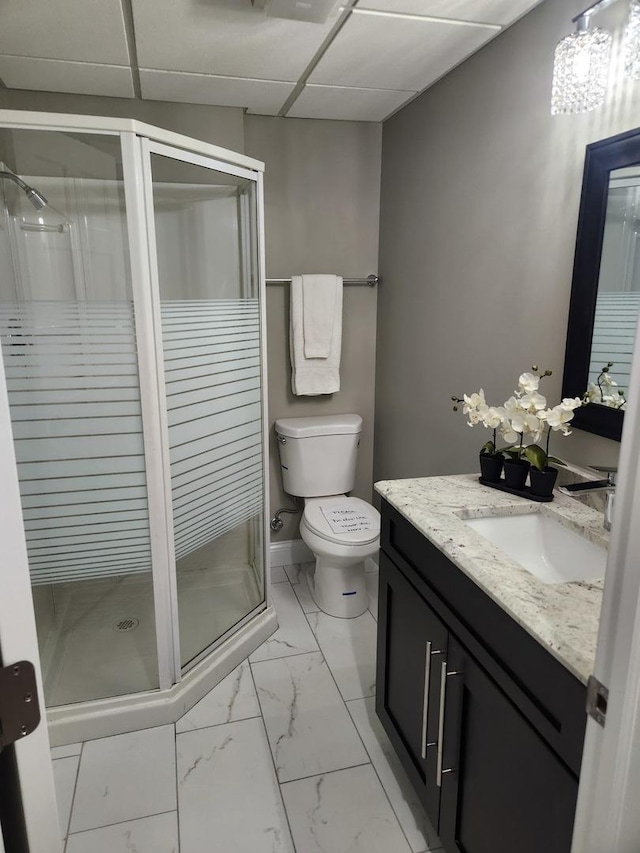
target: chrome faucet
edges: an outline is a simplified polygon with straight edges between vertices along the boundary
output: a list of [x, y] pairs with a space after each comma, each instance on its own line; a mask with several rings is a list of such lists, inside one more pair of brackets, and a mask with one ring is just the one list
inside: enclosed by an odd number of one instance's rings
[[582, 482], [558, 487], [558, 491], [564, 494], [572, 496], [577, 493], [586, 494], [602, 490], [606, 490], [606, 500], [604, 512], [604, 529], [610, 532], [612, 524], [617, 476], [617, 468], [602, 466], [591, 466], [597, 471], [608, 474], [606, 479]]

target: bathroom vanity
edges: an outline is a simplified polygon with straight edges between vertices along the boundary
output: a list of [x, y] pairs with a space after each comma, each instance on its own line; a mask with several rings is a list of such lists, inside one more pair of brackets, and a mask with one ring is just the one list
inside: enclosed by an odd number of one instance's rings
[[474, 475], [379, 482], [375, 488], [383, 496], [380, 565], [377, 713], [448, 853], [569, 853], [586, 721], [586, 682], [593, 668], [603, 580], [544, 583], [465, 523], [467, 519], [541, 513], [596, 546], [607, 547], [601, 514], [571, 498], [560, 496], [550, 505], [536, 504], [482, 487]]

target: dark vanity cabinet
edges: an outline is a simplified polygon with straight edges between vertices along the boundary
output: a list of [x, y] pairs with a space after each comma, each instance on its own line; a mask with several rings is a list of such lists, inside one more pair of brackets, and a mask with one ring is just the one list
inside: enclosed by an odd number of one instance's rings
[[569, 853], [570, 847], [586, 718], [585, 707], [586, 687], [395, 510], [384, 503], [380, 566], [377, 712], [421, 800], [448, 853]]

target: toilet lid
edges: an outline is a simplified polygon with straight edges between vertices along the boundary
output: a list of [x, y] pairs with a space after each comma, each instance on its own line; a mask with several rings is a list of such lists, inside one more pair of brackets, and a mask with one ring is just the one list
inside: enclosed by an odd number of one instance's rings
[[[308, 499], [305, 504], [304, 515], [305, 523], [312, 532], [328, 541], [341, 542], [346, 544], [363, 545], [376, 541], [380, 533], [380, 515], [376, 509], [364, 500], [353, 497], [340, 496], [329, 498]], [[330, 510], [332, 506], [346, 507], [368, 517], [372, 523], [371, 529], [366, 530], [339, 532], [333, 531], [325, 515], [324, 511]]]

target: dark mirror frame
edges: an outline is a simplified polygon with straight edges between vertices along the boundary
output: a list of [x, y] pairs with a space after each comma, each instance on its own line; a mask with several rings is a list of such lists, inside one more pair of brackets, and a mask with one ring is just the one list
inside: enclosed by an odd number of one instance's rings
[[[577, 232], [566, 346], [562, 393], [563, 397], [582, 397], [587, 387], [607, 204], [610, 171], [640, 164], [640, 128], [590, 144], [586, 148], [585, 162]], [[574, 411], [572, 426], [620, 442], [624, 418], [624, 411], [594, 404], [589, 404]]]

